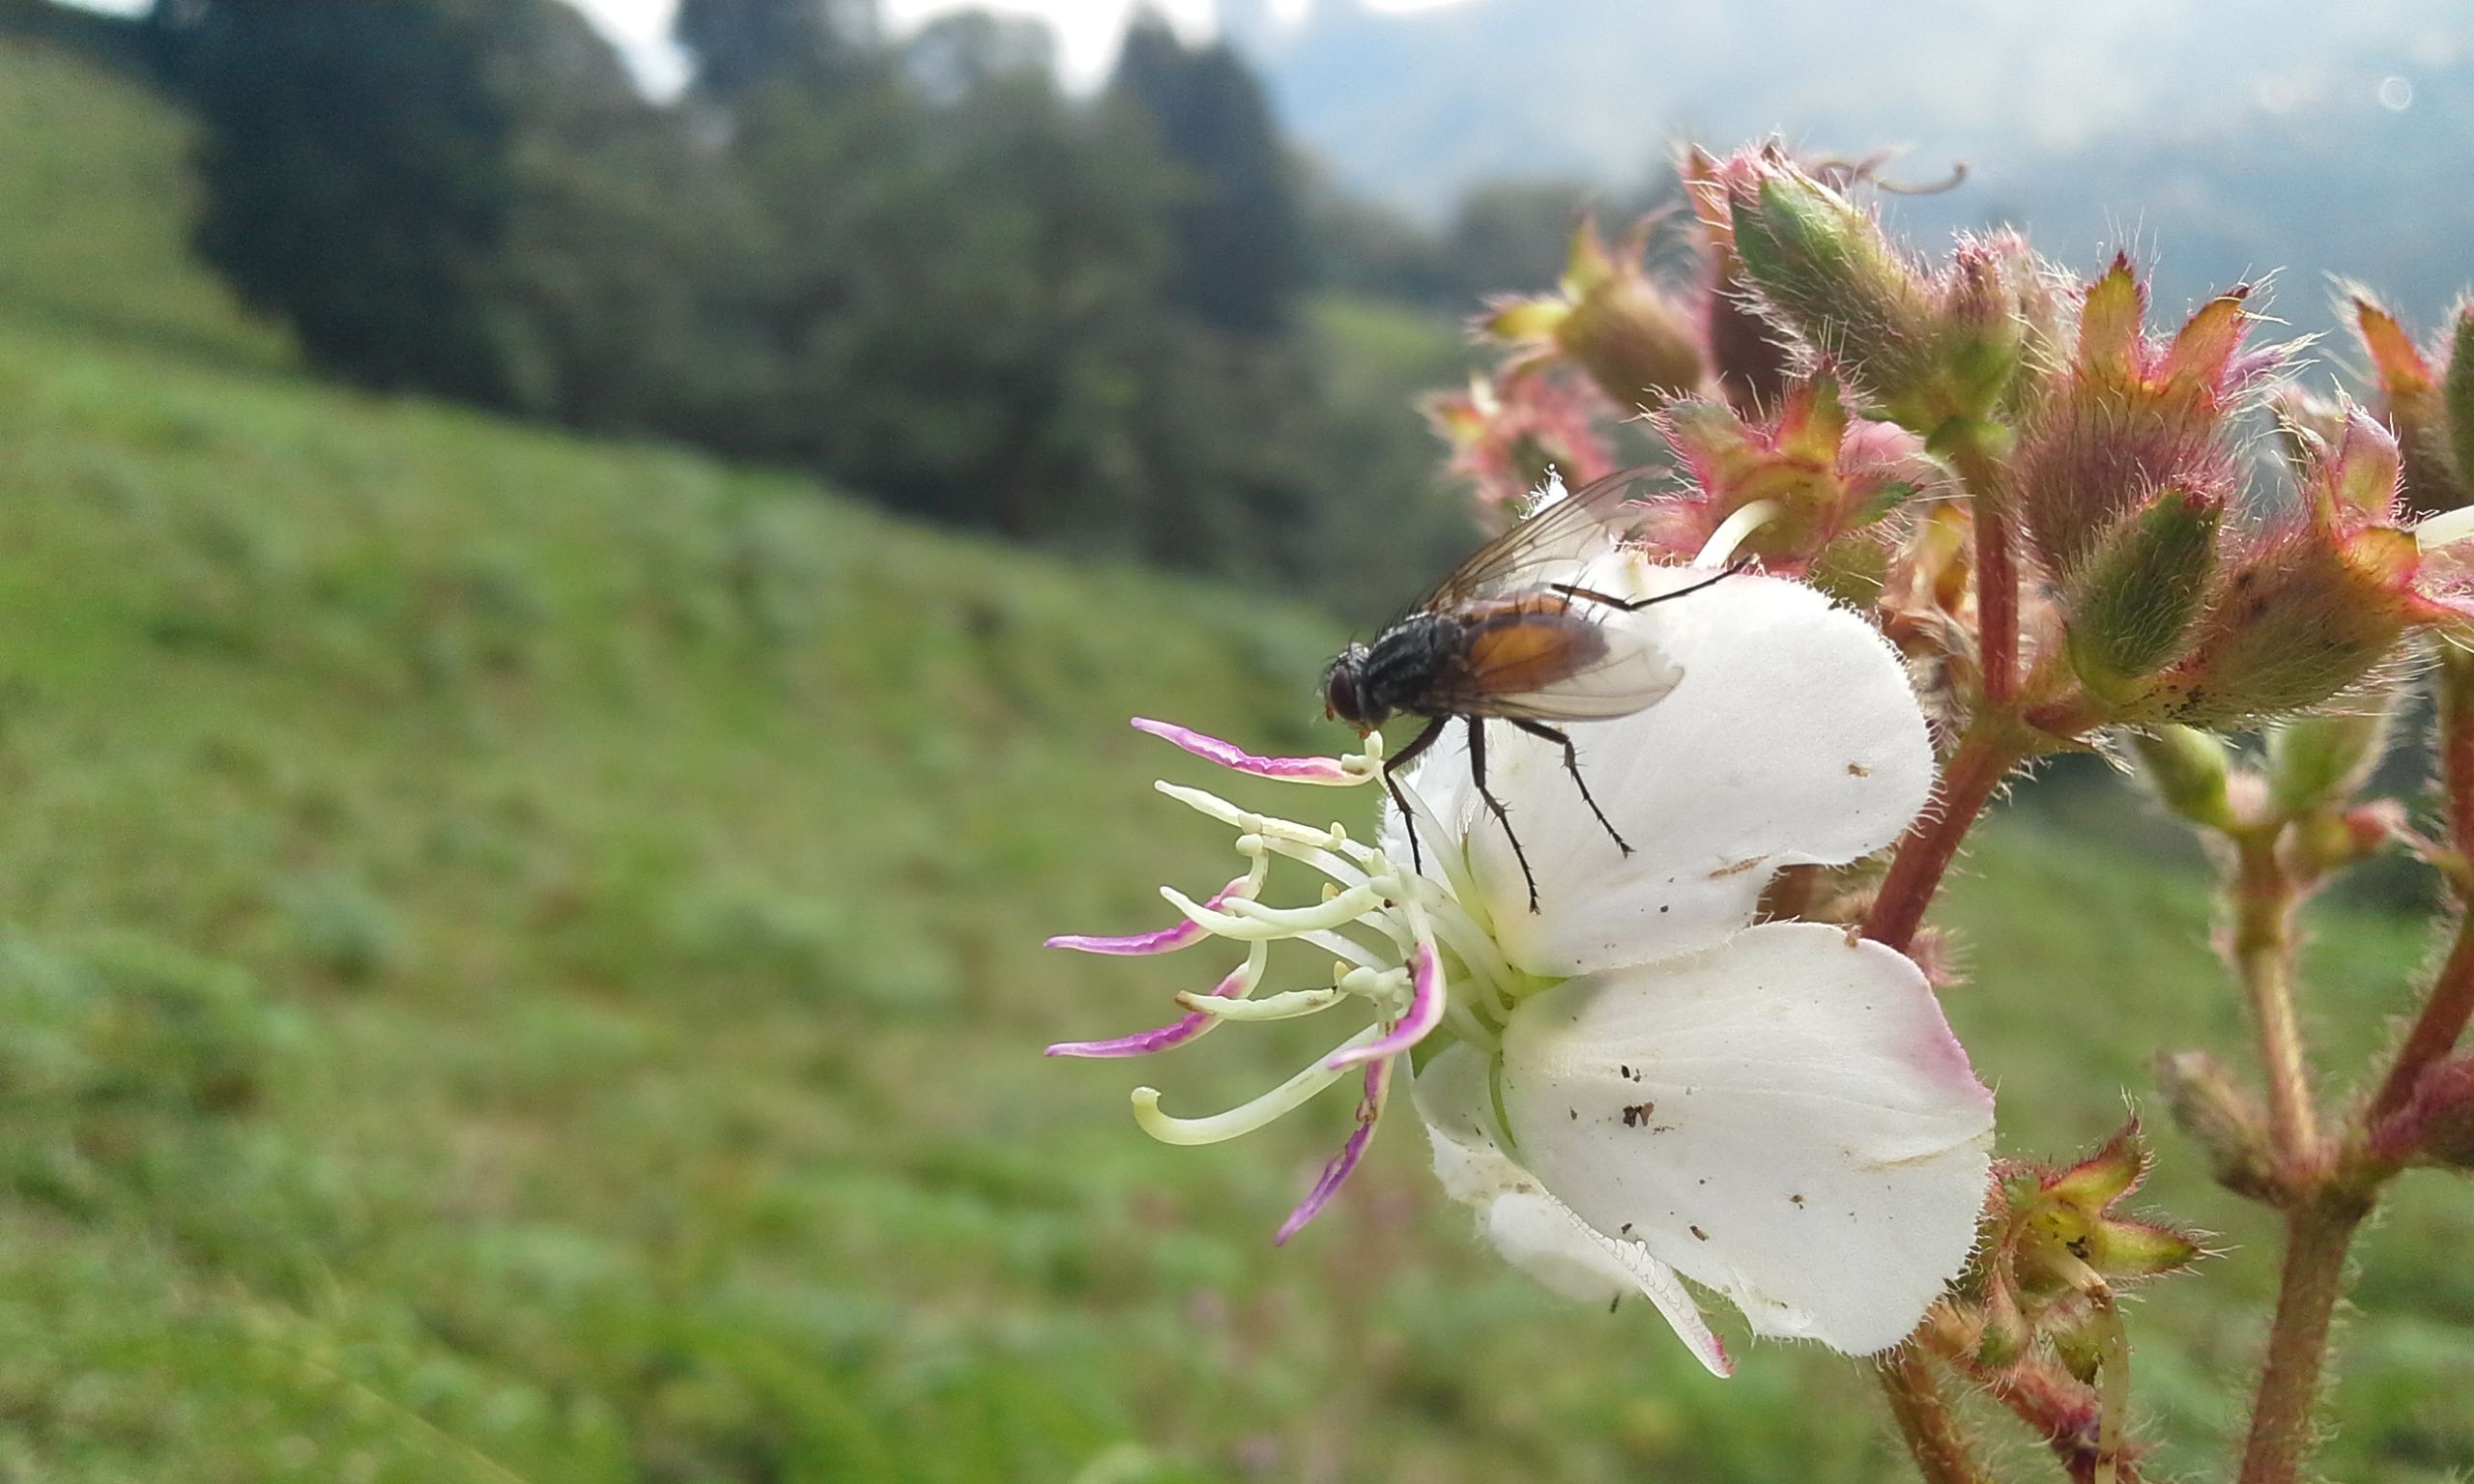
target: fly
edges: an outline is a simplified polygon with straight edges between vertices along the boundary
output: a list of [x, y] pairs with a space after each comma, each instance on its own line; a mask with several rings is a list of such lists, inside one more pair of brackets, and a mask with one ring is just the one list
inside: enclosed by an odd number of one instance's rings
[[1522, 520], [1474, 554], [1420, 603], [1369, 643], [1351, 643], [1328, 666], [1322, 681], [1327, 714], [1368, 733], [1396, 712], [1427, 719], [1426, 727], [1384, 765], [1385, 784], [1406, 822], [1414, 867], [1423, 870], [1415, 822], [1396, 774], [1430, 747], [1451, 719], [1464, 721], [1473, 784], [1507, 836], [1527, 883], [1530, 910], [1539, 908], [1535, 877], [1506, 810], [1487, 787], [1483, 722], [1496, 719], [1561, 747], [1565, 767], [1596, 818], [1626, 856], [1632, 850], [1591, 796], [1568, 734], [1554, 724], [1610, 719], [1637, 713], [1666, 697], [1683, 675], [1638, 630], [1603, 621], [1700, 590], [1741, 569], [1740, 562], [1701, 583], [1633, 601], [1548, 578], [1555, 568], [1575, 569], [1590, 556], [1614, 548], [1614, 517], [1639, 474], [1635, 470], [1602, 478]]

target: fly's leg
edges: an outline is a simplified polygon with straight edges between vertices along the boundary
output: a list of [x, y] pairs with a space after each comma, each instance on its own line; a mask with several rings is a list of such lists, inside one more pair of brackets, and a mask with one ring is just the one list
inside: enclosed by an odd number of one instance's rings
[[1525, 732], [1560, 745], [1563, 751], [1564, 764], [1595, 816], [1625, 856], [1632, 854], [1632, 848], [1597, 804], [1577, 764], [1575, 749], [1568, 734], [1558, 728], [1521, 718], [1511, 718], [1512, 725]]
[[1437, 738], [1445, 723], [1446, 718], [1433, 718], [1413, 740], [1384, 764], [1384, 783], [1400, 813], [1411, 850], [1413, 870], [1424, 873], [1418, 839], [1416, 817], [1395, 775], [1429, 748]]
[[1533, 914], [1539, 912], [1539, 898], [1534, 874], [1504, 805], [1488, 790], [1485, 781], [1485, 760], [1482, 719], [1474, 716], [1466, 718], [1469, 758], [1473, 783], [1480, 796], [1501, 824], [1523, 873], [1528, 892], [1529, 907]]
[[1552, 590], [1570, 598], [1583, 599], [1627, 613], [1640, 610], [1700, 591], [1745, 570], [1753, 564], [1751, 558], [1740, 558], [1713, 576], [1686, 586], [1636, 600], [1628, 600], [1594, 589], [1564, 584], [1552, 585]]

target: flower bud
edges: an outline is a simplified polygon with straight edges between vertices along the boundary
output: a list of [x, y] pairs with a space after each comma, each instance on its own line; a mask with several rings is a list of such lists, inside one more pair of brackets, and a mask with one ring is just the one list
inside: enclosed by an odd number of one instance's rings
[[2142, 696], [2124, 719], [2163, 718], [2198, 727], [2226, 728], [2319, 704], [2362, 678], [2393, 651], [2409, 625], [2423, 619], [2425, 607], [2411, 587], [2419, 557], [2412, 536], [2393, 528], [2372, 528], [2349, 536], [2318, 532], [2271, 541], [2237, 565], [2198, 627], [2189, 657], [2144, 684]]
[[2125, 256], [2082, 292], [2077, 345], [2066, 369], [2052, 376], [2023, 431], [2011, 477], [2028, 538], [2046, 567], [2067, 582], [2130, 511], [2166, 489], [2229, 505], [2240, 484], [2229, 419], [2250, 387], [2287, 355], [2283, 346], [2246, 353], [2248, 289], [2237, 289], [2203, 305], [2168, 343], [2150, 339], [2143, 331], [2147, 295]]
[[2451, 493], [2458, 497], [2458, 507], [2474, 502], [2474, 304], [2460, 303], [2456, 312], [2448, 364], [2441, 390], [2449, 437], [2447, 445], [2448, 463], [2458, 476], [2455, 488]]
[[2307, 878], [2326, 874], [2370, 859], [2397, 838], [2408, 821], [2403, 806], [2398, 800], [2374, 800], [2344, 811], [2317, 810], [2300, 816], [2289, 827], [2288, 842], [2296, 873]]
[[1687, 150], [1680, 171], [1695, 213], [1703, 263], [1702, 339], [1713, 377], [1731, 404], [1747, 413], [1776, 406], [1784, 393], [1789, 374], [1789, 353], [1775, 328], [1764, 320], [1749, 302], [1751, 291], [1735, 245], [1725, 175], [1729, 168], [1696, 146]]
[[2093, 693], [2110, 696], [2120, 693], [2127, 683], [2159, 670], [2183, 652], [2184, 639], [2201, 609], [2214, 569], [2222, 502], [2210, 495], [2168, 489], [2120, 522], [2066, 584], [2063, 608], [2068, 655], [2075, 671]]
[[1486, 335], [1531, 352], [1529, 362], [1560, 355], [1579, 366], [1619, 409], [1655, 408], [1696, 389], [1703, 380], [1703, 357], [1684, 311], [1648, 278], [1641, 266], [1649, 218], [1611, 253], [1593, 220], [1585, 218], [1575, 230], [1559, 297], [1510, 300], [1499, 302], [1480, 326]]
[[2373, 1131], [2373, 1151], [2381, 1157], [2396, 1160], [2421, 1158], [2461, 1170], [2474, 1170], [2474, 1055], [2463, 1055], [2436, 1064], [2424, 1071], [2408, 1103]]
[[[2379, 387], [2379, 412], [2402, 445], [2405, 499], [2415, 515], [2430, 515], [2474, 503], [2463, 472], [2468, 467], [2455, 444], [2449, 404], [2443, 395], [2439, 377], [2400, 323], [2366, 291], [2355, 290], [2348, 297], [2353, 322]], [[2452, 361], [2449, 379], [2474, 381], [2474, 373], [2460, 379]]]
[[1587, 385], [1568, 382], [1551, 370], [1506, 371], [1491, 380], [1474, 376], [1466, 392], [1430, 394], [1419, 404], [1430, 425], [1452, 446], [1451, 470], [1473, 480], [1482, 502], [1491, 505], [1516, 504], [1555, 471], [1576, 487], [1615, 471], [1615, 459], [1593, 426], [1604, 404]]
[[1772, 311], [1824, 357], [1847, 368], [1889, 418], [1927, 435], [1951, 415], [1981, 415], [1990, 404], [1962, 411], [1942, 405], [1938, 345], [1942, 315], [1927, 282], [1890, 246], [1874, 216], [1771, 150], [1734, 158], [1722, 171], [1733, 241], [1747, 276]]
[[1847, 413], [1836, 379], [1824, 372], [1791, 385], [1771, 419], [1751, 422], [1720, 401], [1680, 401], [1654, 419], [1688, 476], [1688, 489], [1659, 503], [1643, 528], [1649, 543], [1687, 556], [1700, 553], [1729, 520], [1757, 520], [1734, 550], [1761, 557], [1772, 571], [1801, 571], [1845, 536], [1878, 523], [1942, 474], [1914, 436], [1893, 425], [1856, 420]]
[[2388, 740], [2391, 695], [2383, 691], [2345, 714], [2301, 716], [2273, 725], [2266, 733], [2266, 754], [2271, 808], [2287, 817], [2344, 803], [2366, 783], [2385, 753]]
[[2227, 795], [2230, 757], [2225, 745], [2215, 734], [2187, 727], [2164, 726], [2131, 737], [2144, 773], [2162, 801], [2177, 814], [2195, 824], [2222, 831], [2230, 830], [2236, 822]]
[[2116, 1216], [2112, 1209], [2143, 1181], [2152, 1160], [2135, 1117], [2097, 1152], [2067, 1170], [2044, 1178], [2030, 1202], [2022, 1209], [2031, 1250], [2039, 1241], [2051, 1248], [2039, 1254], [2057, 1275], [2071, 1270], [2066, 1259], [2076, 1259], [2109, 1281], [2118, 1283], [2162, 1274], [2189, 1265], [2201, 1254], [2196, 1239], [2172, 1227]]
[[2234, 1192], [2261, 1200], [2274, 1200], [2278, 1190], [2265, 1114], [2256, 1099], [2240, 1087], [2220, 1062], [2205, 1052], [2160, 1053], [2153, 1064], [2154, 1073], [2175, 1124], [2207, 1153], [2216, 1182]]

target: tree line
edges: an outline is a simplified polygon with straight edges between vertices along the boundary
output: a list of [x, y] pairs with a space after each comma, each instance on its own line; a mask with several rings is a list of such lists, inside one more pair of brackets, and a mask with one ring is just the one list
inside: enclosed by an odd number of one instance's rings
[[964, 13], [894, 39], [867, 0], [683, 0], [675, 25], [694, 79], [676, 102], [647, 100], [613, 49], [561, 0], [158, 0], [133, 33], [148, 67], [201, 121], [199, 253], [253, 306], [287, 321], [317, 370], [374, 388], [433, 394], [586, 429], [673, 437], [737, 458], [795, 465], [895, 509], [1013, 536], [1330, 593], [1405, 542], [1418, 568], [1467, 538], [1406, 394], [1433, 366], [1399, 367], [1398, 385], [1335, 372], [1309, 297], [1408, 270], [1334, 270], [1329, 243], [1389, 239], [1360, 212], [1336, 210], [1285, 147], [1256, 78], [1224, 44], [1190, 44], [1155, 18], [1137, 22], [1098, 97], [1070, 98], [1055, 83], [1050, 33], [1036, 23]]

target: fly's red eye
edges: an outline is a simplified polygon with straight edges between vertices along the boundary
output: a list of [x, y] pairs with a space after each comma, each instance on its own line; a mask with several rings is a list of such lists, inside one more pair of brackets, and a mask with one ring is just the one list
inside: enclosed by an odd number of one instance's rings
[[1332, 663], [1324, 678], [1326, 715], [1361, 727], [1365, 725], [1365, 714], [1359, 687], [1360, 649], [1354, 645]]

